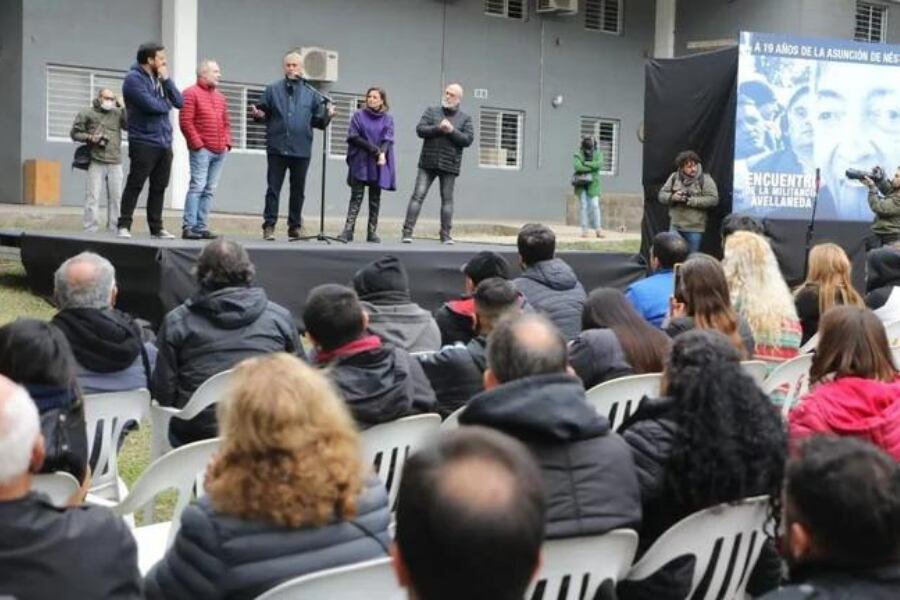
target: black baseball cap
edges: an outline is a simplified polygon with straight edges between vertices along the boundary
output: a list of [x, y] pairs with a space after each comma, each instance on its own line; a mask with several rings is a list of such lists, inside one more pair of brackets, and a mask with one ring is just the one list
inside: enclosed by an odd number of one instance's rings
[[499, 277], [503, 279], [509, 279], [509, 265], [505, 258], [496, 252], [490, 251], [481, 251], [474, 256], [466, 263], [461, 267], [461, 271], [472, 280], [475, 285], [486, 279], [493, 277]]

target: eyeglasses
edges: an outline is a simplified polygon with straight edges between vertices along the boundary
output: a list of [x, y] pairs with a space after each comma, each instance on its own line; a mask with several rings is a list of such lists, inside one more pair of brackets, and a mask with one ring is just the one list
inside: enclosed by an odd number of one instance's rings
[[117, 99], [115, 97], [105, 96], [101, 96], [101, 100], [105, 100], [114, 101]]

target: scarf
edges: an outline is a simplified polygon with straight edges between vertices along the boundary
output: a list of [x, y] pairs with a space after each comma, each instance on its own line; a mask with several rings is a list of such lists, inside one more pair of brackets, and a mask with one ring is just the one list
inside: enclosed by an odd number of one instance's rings
[[702, 166], [698, 164], [697, 174], [693, 177], [688, 177], [680, 168], [678, 172], [680, 180], [685, 188], [690, 188], [696, 183], [699, 185], [703, 172]]
[[316, 364], [324, 364], [341, 357], [349, 356], [373, 349], [380, 348], [382, 345], [381, 339], [375, 335], [366, 335], [346, 344], [331, 350], [318, 352], [315, 357]]
[[98, 373], [112, 373], [126, 369], [133, 364], [141, 352], [143, 343], [140, 330], [129, 315], [115, 309], [72, 308], [59, 311], [52, 321], [64, 334], [71, 346], [77, 362], [85, 369]]

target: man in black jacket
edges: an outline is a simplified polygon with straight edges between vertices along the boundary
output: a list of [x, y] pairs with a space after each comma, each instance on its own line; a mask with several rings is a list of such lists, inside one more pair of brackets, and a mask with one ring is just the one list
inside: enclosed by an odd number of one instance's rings
[[817, 437], [804, 443], [795, 457], [788, 463], [784, 495], [784, 536], [782, 547], [790, 566], [792, 585], [766, 595], [766, 599], [781, 600], [813, 598], [823, 600], [854, 599], [883, 600], [900, 598], [900, 466], [889, 456], [874, 446], [851, 438]]
[[444, 419], [462, 406], [473, 396], [483, 390], [483, 376], [486, 366], [486, 351], [487, 337], [500, 319], [520, 308], [519, 295], [512, 283], [499, 277], [483, 280], [475, 290], [473, 296], [475, 307], [475, 319], [477, 335], [465, 345], [461, 344], [446, 346], [437, 352], [418, 356], [419, 360], [435, 391], [438, 411]]
[[[54, 507], [43, 494], [31, 492], [32, 474], [39, 471], [45, 453], [38, 412], [27, 392], [4, 377], [0, 376], [0, 530], [0, 597], [45, 600], [61, 598], [106, 598], [118, 600], [142, 598], [135, 541], [124, 521], [105, 508], [93, 506]], [[80, 501], [84, 493], [83, 489], [75, 500]]]
[[416, 128], [417, 135], [423, 139], [414, 191], [410, 199], [402, 233], [402, 243], [411, 243], [415, 226], [423, 202], [434, 179], [439, 177], [441, 198], [441, 218], [440, 237], [443, 244], [454, 244], [451, 235], [453, 208], [453, 195], [455, 179], [459, 176], [463, 149], [471, 145], [474, 139], [474, 131], [471, 117], [459, 109], [464, 93], [461, 84], [451, 83], [444, 91], [441, 106], [427, 108]]
[[488, 338], [487, 367], [484, 378], [486, 391], [472, 398], [459, 417], [460, 424], [492, 427], [519, 439], [529, 447], [541, 467], [548, 504], [547, 538], [562, 538], [604, 533], [617, 528], [637, 528], [641, 520], [641, 504], [638, 483], [631, 453], [624, 440], [611, 430], [607, 418], [598, 414], [587, 401], [581, 381], [568, 369], [566, 343], [554, 326], [544, 316], [526, 312], [519, 317], [502, 320]]
[[309, 338], [315, 349], [314, 361], [331, 377], [360, 427], [365, 428], [414, 414], [433, 411], [436, 403], [434, 392], [418, 361], [406, 351], [384, 343], [379, 336], [367, 332], [368, 318], [356, 294], [352, 289], [336, 284], [325, 284], [313, 288], [307, 297], [303, 314]]
[[[285, 308], [269, 300], [263, 288], [253, 285], [255, 268], [243, 247], [234, 241], [219, 239], [207, 244], [198, 258], [196, 275], [200, 288], [198, 293], [167, 314], [160, 328], [157, 341], [159, 351], [152, 381], [153, 397], [163, 406], [184, 407], [197, 388], [213, 375], [229, 369], [246, 358], [273, 352], [286, 352], [305, 357], [291, 313]], [[215, 406], [210, 406], [192, 420], [172, 419], [168, 435], [173, 447], [217, 436]]]

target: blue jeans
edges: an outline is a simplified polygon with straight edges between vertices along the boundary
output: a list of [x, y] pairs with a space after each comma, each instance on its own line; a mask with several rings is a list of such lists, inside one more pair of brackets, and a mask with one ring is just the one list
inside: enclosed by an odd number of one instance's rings
[[217, 186], [225, 158], [225, 152], [217, 154], [202, 147], [199, 151], [189, 151], [190, 175], [189, 189], [186, 196], [183, 217], [183, 228], [198, 232], [208, 230], [208, 217], [212, 198]]
[[677, 233], [685, 240], [689, 248], [690, 253], [699, 252], [702, 240], [703, 232], [691, 232], [680, 230], [673, 226], [671, 226], [669, 231]]
[[586, 230], [590, 229], [597, 230], [601, 229], [601, 215], [599, 207], [599, 196], [589, 197], [586, 188], [581, 190], [580, 197], [580, 216], [581, 229]]

